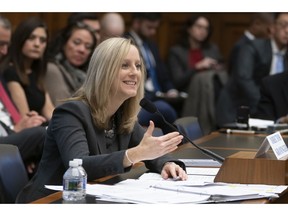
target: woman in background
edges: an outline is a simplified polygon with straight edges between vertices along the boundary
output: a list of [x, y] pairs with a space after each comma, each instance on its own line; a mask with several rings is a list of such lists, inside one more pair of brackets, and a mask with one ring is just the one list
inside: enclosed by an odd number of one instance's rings
[[92, 53], [95, 48], [96, 44], [96, 39], [94, 34], [92, 30], [88, 26], [81, 22], [77, 22], [69, 25], [61, 31], [51, 44], [50, 49], [49, 56], [49, 60], [47, 72], [45, 79], [45, 83], [50, 96], [53, 103], [56, 106], [63, 102], [62, 100], [71, 97], [79, 88], [83, 83], [86, 76], [86, 70]]
[[51, 118], [54, 108], [49, 95], [44, 86], [44, 78], [47, 66], [46, 50], [48, 38], [48, 32], [46, 24], [42, 20], [37, 17], [30, 17], [18, 25], [12, 36], [11, 46], [8, 53], [4, 68], [3, 75], [10, 93], [12, 99], [20, 113], [22, 117], [34, 110], [35, 111], [47, 119], [48, 122]]
[[208, 134], [212, 131], [216, 129], [215, 115], [214, 111], [216, 102], [220, 91], [227, 80], [227, 73], [224, 69], [224, 65], [222, 62], [222, 56], [219, 51], [218, 46], [211, 42], [210, 41], [212, 30], [211, 24], [208, 18], [202, 15], [192, 15], [187, 21], [184, 37], [181, 42], [170, 49], [168, 59], [168, 66], [171, 78], [178, 91], [186, 92], [189, 96], [184, 101], [181, 113], [182, 117], [189, 116], [193, 116], [197, 117], [204, 134]]
[[190, 83], [193, 76], [194, 75], [199, 72], [212, 69], [219, 69], [224, 65], [221, 65], [222, 57], [217, 45], [210, 42], [210, 38], [212, 34], [212, 27], [210, 22], [208, 18], [202, 15], [193, 15], [186, 21], [186, 25], [183, 34], [184, 36], [177, 45], [170, 48], [168, 59], [168, 65], [170, 70], [170, 74], [175, 86], [176, 86], [179, 91], [186, 91]]

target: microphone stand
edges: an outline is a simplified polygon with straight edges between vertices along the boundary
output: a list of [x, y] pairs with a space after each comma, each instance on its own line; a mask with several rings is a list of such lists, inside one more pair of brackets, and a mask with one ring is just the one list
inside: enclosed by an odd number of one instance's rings
[[165, 123], [167, 125], [172, 129], [174, 130], [172, 131], [176, 131], [178, 132], [187, 140], [195, 147], [198, 149], [207, 156], [211, 158], [216, 160], [217, 161], [221, 164], [224, 162], [224, 158], [211, 151], [204, 148], [202, 148], [194, 143], [192, 140], [185, 135], [173, 125], [171, 123], [167, 122], [165, 118], [163, 116], [159, 111], [158, 108], [155, 113], [162, 118], [162, 119]]

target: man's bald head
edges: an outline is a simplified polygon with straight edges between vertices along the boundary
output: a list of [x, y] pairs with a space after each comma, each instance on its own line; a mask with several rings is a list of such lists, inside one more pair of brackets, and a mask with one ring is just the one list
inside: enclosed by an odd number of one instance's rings
[[123, 35], [125, 30], [125, 23], [123, 18], [120, 14], [116, 13], [107, 13], [103, 15], [100, 21], [101, 29], [101, 41], [103, 41], [111, 37], [118, 37]]

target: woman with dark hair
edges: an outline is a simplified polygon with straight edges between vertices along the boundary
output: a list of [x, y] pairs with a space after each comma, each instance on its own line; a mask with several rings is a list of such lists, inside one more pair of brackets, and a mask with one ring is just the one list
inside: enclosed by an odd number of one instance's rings
[[48, 32], [46, 24], [42, 20], [37, 17], [30, 17], [19, 24], [13, 34], [10, 48], [6, 60], [5, 58], [3, 75], [12, 99], [20, 113], [22, 117], [33, 110], [45, 117], [48, 120], [50, 120], [54, 108], [49, 95], [45, 89], [44, 84], [44, 78], [47, 66], [46, 50], [48, 37]]
[[215, 101], [217, 101], [219, 92], [227, 79], [227, 73], [224, 69], [224, 65], [222, 62], [222, 57], [217, 46], [210, 41], [212, 30], [211, 24], [208, 18], [202, 15], [192, 15], [187, 21], [184, 37], [181, 42], [170, 49], [168, 59], [168, 66], [171, 78], [178, 91], [183, 91], [188, 93], [188, 97], [184, 101], [182, 109], [182, 116], [193, 116], [197, 117], [204, 133], [207, 134], [215, 129], [214, 114]]
[[190, 81], [194, 74], [201, 71], [213, 69], [217, 69], [221, 66], [222, 56], [217, 46], [209, 41], [212, 34], [212, 27], [209, 19], [202, 15], [192, 15], [187, 21], [184, 30], [183, 37], [180, 41], [178, 45], [171, 47], [169, 54], [168, 61], [168, 65], [170, 69], [170, 74], [175, 86], [180, 91], [187, 91]]
[[55, 106], [60, 104], [62, 100], [66, 98], [71, 97], [76, 90], [81, 86], [86, 76], [86, 70], [92, 53], [96, 46], [96, 39], [94, 34], [90, 27], [85, 24], [81, 22], [77, 22], [68, 26], [62, 30], [60, 32], [51, 44], [51, 49], [49, 53], [49, 60], [47, 72], [45, 79], [45, 83], [48, 91], [50, 95], [52, 101]]

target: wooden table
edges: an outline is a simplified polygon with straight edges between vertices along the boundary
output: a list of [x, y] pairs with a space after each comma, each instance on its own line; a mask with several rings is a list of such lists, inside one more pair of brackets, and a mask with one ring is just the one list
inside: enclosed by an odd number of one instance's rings
[[[224, 158], [240, 151], [257, 151], [260, 146], [265, 138], [265, 135], [247, 135], [229, 134], [225, 134], [217, 132], [214, 132], [210, 134], [199, 139], [194, 141], [194, 143], [202, 147], [210, 150], [218, 154]], [[89, 183], [108, 184], [114, 184], [126, 179], [136, 179], [144, 173], [148, 171], [142, 163], [136, 163], [130, 172], [126, 173], [102, 178]], [[182, 144], [176, 151], [170, 154], [175, 158], [182, 159], [209, 159], [207, 156], [197, 149], [190, 143]], [[36, 204], [59, 203], [66, 203], [62, 199], [62, 192], [57, 192], [48, 196], [32, 202]], [[288, 193], [286, 190], [279, 198], [271, 200], [267, 199], [262, 199], [242, 201], [241, 203], [288, 203]], [[111, 202], [100, 201], [93, 196], [87, 195], [85, 200], [84, 200], [79, 203], [98, 203], [102, 204]], [[286, 144], [288, 141], [288, 137], [283, 137]]]

